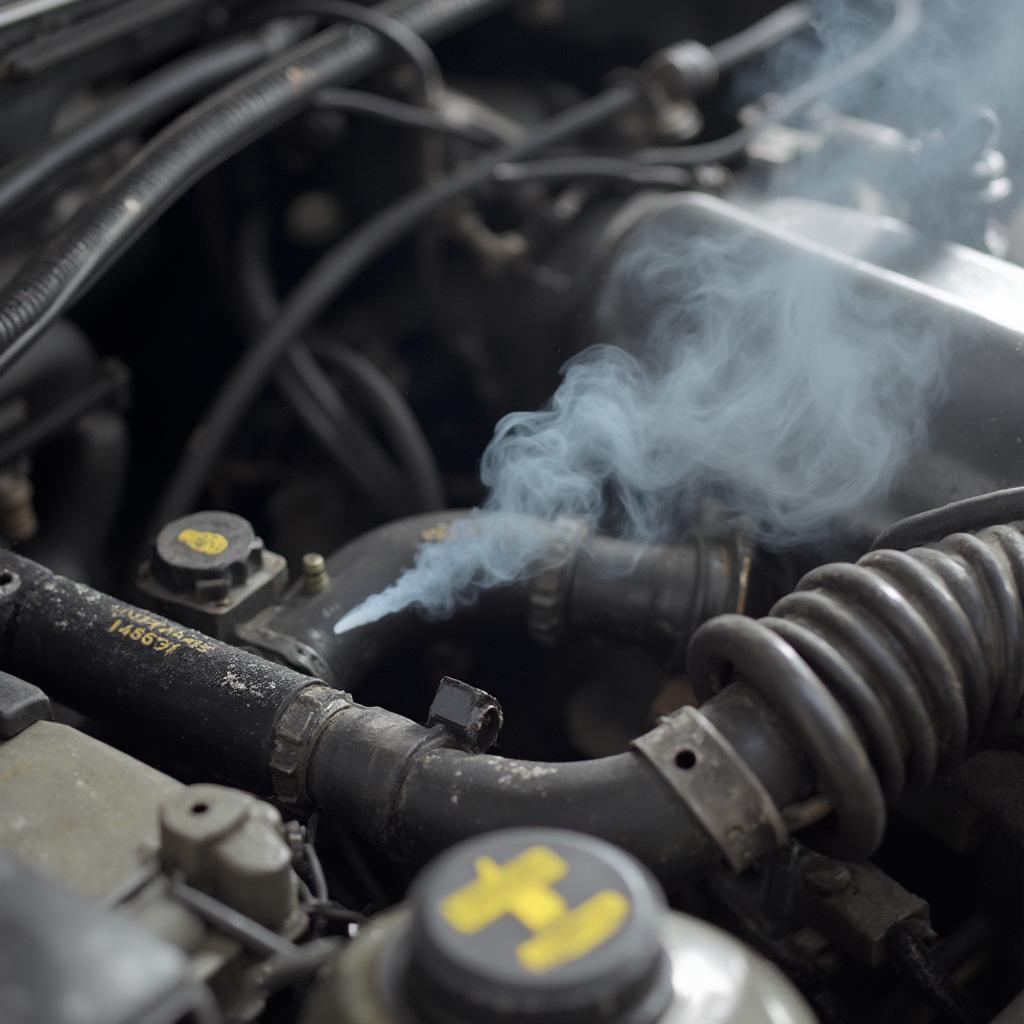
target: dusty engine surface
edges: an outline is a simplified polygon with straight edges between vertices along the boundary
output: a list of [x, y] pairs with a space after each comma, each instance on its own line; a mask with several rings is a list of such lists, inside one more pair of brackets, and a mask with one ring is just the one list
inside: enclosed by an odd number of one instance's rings
[[932, 1024], [1024, 1023], [1024, 125], [1024, 11], [1017, 0], [728, 0], [249, 0], [8, 0], [0, 3], [0, 1024]]

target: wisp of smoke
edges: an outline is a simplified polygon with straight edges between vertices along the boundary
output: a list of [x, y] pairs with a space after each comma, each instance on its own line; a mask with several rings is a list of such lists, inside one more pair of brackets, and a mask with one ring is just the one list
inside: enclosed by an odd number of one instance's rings
[[[835, 516], [881, 495], [918, 444], [930, 401], [941, 385], [946, 348], [936, 335], [920, 332], [892, 305], [866, 303], [828, 263], [799, 251], [755, 245], [742, 233], [683, 235], [653, 217], [631, 240], [612, 275], [612, 292], [646, 314], [617, 345], [595, 345], [566, 364], [561, 385], [545, 410], [513, 413], [500, 421], [481, 463], [488, 496], [480, 511], [454, 525], [443, 540], [422, 545], [410, 570], [335, 624], [339, 633], [413, 605], [432, 617], [442, 617], [475, 598], [480, 589], [525, 578], [542, 566], [550, 536], [531, 529], [528, 517], [582, 516], [595, 523], [612, 521], [618, 534], [646, 542], [670, 539], [709, 493], [724, 518], [753, 523], [764, 543], [778, 545], [814, 538]], [[1011, 0], [987, 4], [964, 24], [959, 0], [931, 0], [918, 38], [896, 62], [831, 100], [838, 106], [901, 128], [932, 127], [953, 138], [984, 104], [998, 107], [1019, 68], [1020, 15]], [[833, 0], [819, 6], [820, 63], [851, 52], [878, 32], [879, 22], [862, 14], [871, 5]], [[808, 181], [787, 181], [788, 193], [832, 198], [871, 170], [861, 150], [819, 162]], [[908, 177], [886, 183], [897, 195], [927, 185], [929, 210], [947, 209], [952, 186], [937, 169], [895, 163], [889, 174]]]

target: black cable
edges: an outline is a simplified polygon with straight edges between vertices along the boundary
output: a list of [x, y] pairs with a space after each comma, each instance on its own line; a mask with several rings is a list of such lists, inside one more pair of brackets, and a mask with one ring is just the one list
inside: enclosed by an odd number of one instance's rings
[[302, 909], [308, 914], [328, 921], [349, 925], [362, 926], [367, 920], [365, 915], [345, 907], [339, 903], [329, 900], [314, 900], [303, 904]]
[[969, 997], [935, 961], [928, 947], [906, 925], [895, 929], [889, 936], [888, 947], [901, 971], [909, 980], [930, 1008], [938, 1014], [942, 1020], [955, 1024], [982, 1024], [986, 1018], [972, 1003]]
[[504, 142], [505, 138], [474, 124], [460, 124], [432, 110], [362, 91], [333, 88], [324, 88], [313, 98], [313, 106], [323, 109], [337, 109], [349, 114], [357, 114], [394, 124], [448, 136], [477, 145], [484, 145]]
[[306, 350], [298, 350], [290, 354], [290, 373], [281, 375], [277, 382], [285, 398], [310, 435], [347, 478], [354, 481], [384, 514], [400, 514], [409, 507], [400, 497], [400, 481], [374, 440], [360, 428], [344, 409], [335, 417], [328, 411], [337, 404], [337, 394]]
[[[274, 378], [275, 383], [309, 434], [344, 475], [386, 516], [404, 515], [410, 507], [407, 491], [385, 452], [351, 413], [305, 345], [298, 343], [289, 350], [285, 370]], [[271, 273], [268, 248], [269, 232], [265, 216], [250, 215], [242, 220], [237, 233], [236, 259], [245, 332], [256, 337], [276, 315], [280, 305]]]
[[444, 488], [438, 464], [418, 422], [405, 399], [386, 376], [371, 362], [359, 353], [337, 346], [318, 348], [318, 354], [334, 363], [357, 388], [361, 400], [372, 410], [372, 414], [398, 457], [405, 481], [418, 497], [418, 504], [427, 510], [446, 507]]
[[614, 157], [579, 155], [536, 160], [520, 163], [502, 164], [495, 168], [494, 179], [502, 183], [533, 182], [545, 183], [594, 181], [603, 182], [617, 182], [636, 187], [660, 187], [676, 189], [691, 187], [694, 181], [687, 168], [639, 164], [630, 159]]
[[336, 958], [344, 946], [338, 939], [322, 938], [309, 941], [295, 948], [295, 952], [273, 957], [256, 968], [254, 974], [261, 992], [270, 994], [308, 979]]
[[732, 71], [738, 66], [764, 53], [788, 38], [808, 27], [811, 23], [812, 9], [810, 2], [800, 2], [787, 3], [749, 27], [719, 42], [709, 46], [720, 74]]
[[188, 885], [179, 879], [170, 879], [168, 887], [170, 895], [202, 919], [212, 924], [219, 930], [243, 943], [247, 947], [262, 955], [289, 957], [294, 956], [299, 947], [261, 924], [249, 918], [213, 897]]
[[121, 138], [149, 127], [182, 106], [279, 51], [295, 39], [295, 33], [281, 23], [256, 32], [199, 50], [143, 78], [120, 91], [86, 119], [23, 153], [0, 169], [0, 220], [86, 157]]
[[94, 408], [125, 392], [129, 379], [127, 368], [115, 360], [108, 360], [103, 363], [95, 380], [84, 386], [67, 399], [47, 410], [43, 414], [0, 441], [0, 467], [5, 466], [50, 440]]
[[901, 48], [917, 30], [921, 21], [920, 0], [893, 0], [894, 11], [892, 20], [881, 36], [862, 50], [843, 61], [836, 67], [817, 76], [771, 103], [755, 122], [717, 140], [680, 146], [643, 149], [632, 154], [632, 158], [642, 163], [681, 166], [691, 166], [703, 163], [723, 162], [737, 158], [765, 127], [787, 121], [830, 92], [873, 70]]
[[308, 842], [304, 846], [304, 855], [310, 878], [312, 895], [316, 901], [321, 902], [329, 901], [329, 894], [327, 882], [321, 862], [312, 843]]
[[538, 125], [521, 138], [483, 156], [443, 180], [418, 189], [371, 218], [321, 257], [287, 298], [276, 321], [253, 346], [227, 379], [195, 433], [196, 441], [181, 460], [157, 509], [155, 522], [164, 523], [193, 506], [207, 478], [248, 409], [262, 389], [277, 362], [295, 340], [303, 335], [339, 294], [365, 268], [431, 215], [457, 199], [494, 182], [494, 169], [504, 164], [514, 163], [595, 128], [631, 107], [638, 99], [636, 88], [618, 85]]
[[[375, 69], [387, 46], [375, 32], [358, 27], [329, 29], [283, 52], [275, 59], [227, 86], [184, 114], [151, 140], [117, 176], [33, 257], [0, 294], [0, 370], [1, 374], [77, 299], [193, 184], [258, 138], [275, 129], [307, 106], [310, 98], [323, 86], [352, 80]], [[412, 3], [386, 4], [411, 29], [426, 39], [441, 37], [506, 7], [511, 0], [416, 0]]]

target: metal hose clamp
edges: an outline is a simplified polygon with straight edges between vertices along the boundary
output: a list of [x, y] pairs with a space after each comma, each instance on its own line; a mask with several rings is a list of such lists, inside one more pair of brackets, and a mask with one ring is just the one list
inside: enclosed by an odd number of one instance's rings
[[314, 682], [300, 691], [286, 706], [278, 718], [273, 731], [269, 768], [273, 789], [280, 803], [290, 807], [301, 808], [310, 807], [311, 803], [306, 785], [306, 774], [310, 756], [319, 737], [330, 720], [337, 714], [354, 706], [351, 695]]
[[555, 536], [548, 553], [552, 563], [535, 577], [529, 591], [528, 626], [529, 633], [537, 642], [547, 646], [555, 645], [564, 634], [568, 596], [575, 568], [577, 555], [582, 545], [591, 532], [591, 525], [586, 520], [569, 517], [561, 517], [555, 520]]
[[633, 741], [632, 747], [648, 761], [676, 793], [720, 849], [725, 860], [734, 871], [741, 872], [771, 851], [788, 844], [789, 834], [778, 809], [763, 785], [716, 727], [696, 709], [687, 707], [660, 720], [658, 727]]

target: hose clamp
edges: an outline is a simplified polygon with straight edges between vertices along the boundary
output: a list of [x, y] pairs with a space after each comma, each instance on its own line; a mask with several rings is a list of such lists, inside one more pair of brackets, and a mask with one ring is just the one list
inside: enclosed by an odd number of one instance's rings
[[530, 588], [527, 625], [531, 637], [542, 645], [553, 646], [561, 639], [565, 631], [567, 604], [578, 552], [591, 531], [591, 526], [586, 520], [569, 517], [561, 517], [555, 520], [554, 538], [545, 556], [549, 564], [534, 579]]
[[309, 760], [316, 743], [328, 722], [337, 714], [354, 706], [350, 695], [315, 682], [301, 690], [286, 706], [276, 721], [272, 736], [269, 766], [273, 790], [279, 803], [291, 808], [304, 809], [312, 806], [306, 784], [306, 777]]
[[789, 833], [778, 810], [764, 786], [717, 728], [696, 709], [687, 707], [660, 720], [658, 727], [633, 741], [632, 747], [647, 760], [678, 796], [719, 848], [726, 862], [736, 873], [745, 870], [766, 854], [789, 843]]

